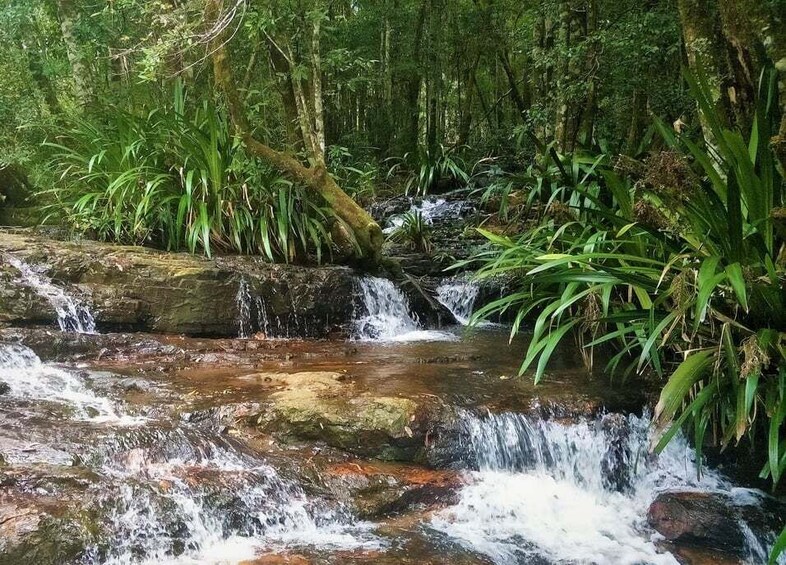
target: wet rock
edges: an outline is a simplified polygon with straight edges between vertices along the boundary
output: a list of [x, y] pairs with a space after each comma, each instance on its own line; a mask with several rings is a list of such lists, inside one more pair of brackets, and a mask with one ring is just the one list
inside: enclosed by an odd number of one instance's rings
[[679, 549], [684, 547], [710, 550], [720, 552], [722, 557], [747, 559], [752, 549], [748, 541], [751, 534], [760, 539], [769, 538], [782, 529], [786, 518], [786, 505], [763, 494], [752, 499], [737, 500], [727, 495], [709, 492], [680, 491], [661, 493], [650, 506], [648, 514], [648, 523], [669, 542]]
[[331, 465], [316, 470], [315, 480], [319, 486], [353, 510], [360, 519], [375, 519], [391, 517], [415, 511], [421, 512], [443, 507], [458, 502], [457, 490], [464, 484], [460, 475], [457, 471], [435, 470], [422, 467], [395, 463], [372, 463], [355, 460]]
[[[112, 245], [89, 241], [65, 242], [43, 238], [30, 232], [1, 232], [0, 237], [0, 257], [12, 255], [31, 265], [43, 267], [46, 275], [79, 297], [93, 312], [101, 328], [217, 336], [238, 335], [238, 313], [236, 299], [242, 278], [247, 281], [254, 305], [258, 296], [265, 307], [250, 322], [252, 331], [307, 337], [321, 337], [350, 322], [353, 314], [353, 300], [333, 300], [335, 296], [354, 297], [354, 272], [348, 268], [336, 267], [311, 268], [287, 265], [271, 265], [253, 257], [226, 257], [213, 260], [181, 253], [166, 253], [146, 248]], [[0, 261], [0, 321], [17, 324], [52, 323], [56, 319], [53, 308], [27, 284], [6, 260]]]
[[10, 387], [7, 382], [0, 381], [0, 396], [6, 394], [10, 392]]
[[2, 495], [0, 499], [0, 565], [15, 565], [26, 563], [41, 565], [57, 565], [73, 562], [84, 553], [96, 534], [96, 529], [87, 513], [72, 512], [68, 511], [54, 501], [13, 501]]
[[240, 562], [239, 565], [312, 565], [313, 561], [301, 555], [293, 554], [284, 554], [273, 553], [261, 556], [252, 560], [248, 560]]
[[408, 303], [412, 314], [426, 327], [439, 328], [450, 325], [456, 324], [455, 317], [445, 306], [438, 302], [429, 291], [413, 281], [406, 281], [401, 285], [401, 289], [407, 297]]
[[429, 451], [435, 443], [437, 429], [448, 414], [434, 397], [407, 398], [362, 392], [346, 374], [329, 372], [303, 372], [291, 374], [258, 374], [258, 379], [280, 389], [270, 395], [268, 409], [251, 419], [257, 426], [281, 436], [322, 441], [329, 445], [357, 454], [387, 460], [412, 461], [429, 461]]
[[606, 415], [601, 419], [600, 424], [602, 430], [607, 439], [607, 450], [603, 457], [601, 464], [604, 485], [607, 489], [622, 492], [629, 490], [631, 486], [631, 474], [633, 467], [630, 462], [631, 456], [629, 445], [630, 426], [628, 418], [622, 414], [614, 413]]

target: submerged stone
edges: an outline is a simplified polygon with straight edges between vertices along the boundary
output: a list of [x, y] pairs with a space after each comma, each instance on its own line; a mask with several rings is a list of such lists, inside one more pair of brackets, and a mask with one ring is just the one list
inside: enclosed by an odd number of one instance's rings
[[434, 445], [436, 437], [434, 433], [447, 415], [440, 404], [428, 397], [416, 399], [383, 395], [358, 390], [348, 376], [342, 373], [324, 372], [302, 372], [291, 374], [259, 374], [256, 378], [269, 380], [274, 385], [279, 385], [282, 389], [270, 395], [268, 409], [255, 417], [255, 423], [267, 431], [298, 439], [320, 440], [331, 446], [357, 454], [387, 460], [412, 461], [428, 461], [430, 447]]

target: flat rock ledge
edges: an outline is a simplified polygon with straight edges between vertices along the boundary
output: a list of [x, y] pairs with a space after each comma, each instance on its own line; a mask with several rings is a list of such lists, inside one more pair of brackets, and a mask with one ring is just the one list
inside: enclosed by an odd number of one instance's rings
[[[12, 259], [20, 260], [86, 305], [102, 330], [144, 331], [218, 337], [238, 335], [242, 319], [247, 333], [262, 333], [269, 337], [326, 337], [335, 333], [346, 333], [354, 316], [357, 274], [347, 267], [309, 267], [268, 264], [258, 258], [233, 256], [210, 259], [182, 253], [168, 253], [141, 247], [111, 245], [92, 241], [69, 242], [44, 238], [29, 231], [0, 232], [0, 322], [15, 325], [53, 324], [58, 318], [50, 300], [45, 296], [10, 263]], [[244, 283], [247, 289], [248, 309], [243, 313], [238, 303], [238, 293]]]

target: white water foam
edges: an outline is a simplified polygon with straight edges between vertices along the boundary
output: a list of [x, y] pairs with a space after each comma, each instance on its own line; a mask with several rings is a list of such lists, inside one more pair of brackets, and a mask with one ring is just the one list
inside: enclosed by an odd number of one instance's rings
[[339, 508], [332, 508], [320, 501], [310, 499], [296, 483], [283, 479], [274, 468], [255, 456], [241, 451], [242, 447], [225, 438], [196, 430], [185, 431], [179, 428], [167, 432], [157, 429], [133, 430], [125, 437], [115, 439], [102, 467], [104, 474], [117, 478], [120, 488], [108, 495], [103, 504], [109, 507], [109, 520], [114, 537], [109, 556], [99, 561], [113, 565], [150, 564], [184, 565], [208, 563], [234, 563], [255, 557], [262, 552], [273, 552], [302, 547], [342, 549], [379, 549], [385, 544], [373, 534], [371, 523], [354, 521]]
[[[466, 201], [448, 201], [443, 198], [427, 198], [422, 200], [419, 204], [414, 204], [414, 199], [409, 199], [412, 203], [410, 207], [409, 213], [419, 214], [423, 220], [428, 225], [432, 225], [438, 221], [461, 218], [467, 207]], [[383, 229], [383, 233], [387, 234], [391, 233], [404, 224], [404, 214], [398, 214], [392, 216], [388, 219], [387, 226]]]
[[249, 338], [252, 333], [251, 304], [252, 299], [249, 285], [245, 278], [241, 278], [236, 296], [238, 335], [241, 338]]
[[605, 564], [677, 564], [675, 557], [659, 550], [654, 543], [656, 536], [647, 526], [646, 517], [649, 506], [659, 492], [673, 488], [730, 492], [731, 486], [717, 473], [707, 471], [699, 481], [696, 476], [692, 451], [684, 440], [676, 438], [656, 460], [646, 455], [648, 419], [628, 418], [629, 435], [623, 439], [625, 450], [621, 472], [625, 487], [619, 491], [609, 487], [609, 439], [598, 423], [570, 425], [542, 421], [531, 422], [519, 414], [503, 414], [482, 419], [468, 414], [465, 419], [467, 433], [479, 470], [469, 475], [470, 484], [461, 491], [458, 504], [439, 513], [432, 520], [432, 527], [449, 535], [465, 546], [488, 556], [498, 565], [518, 564], [536, 555], [559, 562]]
[[377, 277], [365, 277], [358, 280], [364, 313], [355, 320], [354, 329], [355, 339], [365, 340], [403, 342], [412, 341], [452, 341], [458, 339], [456, 335], [449, 332], [422, 329], [419, 321], [411, 316], [407, 299], [403, 292], [390, 280]]
[[42, 363], [32, 350], [24, 346], [13, 344], [0, 344], [0, 381], [5, 382], [9, 387], [8, 395], [13, 398], [29, 400], [53, 402], [64, 405], [72, 411], [74, 418], [99, 423], [103, 422], [129, 425], [139, 422], [138, 418], [127, 416], [120, 414], [111, 399], [97, 395], [86, 386], [81, 379], [68, 371]]
[[61, 288], [53, 283], [51, 279], [33, 269], [32, 267], [16, 257], [8, 256], [7, 261], [18, 270], [22, 278], [36, 293], [45, 298], [55, 310], [58, 318], [58, 323], [62, 331], [91, 334], [96, 333], [95, 321], [89, 309], [75, 298], [69, 295]]
[[461, 325], [466, 326], [469, 324], [474, 308], [475, 302], [479, 293], [479, 288], [477, 284], [471, 282], [459, 280], [452, 280], [443, 283], [436, 289], [437, 295], [437, 300], [450, 311]]

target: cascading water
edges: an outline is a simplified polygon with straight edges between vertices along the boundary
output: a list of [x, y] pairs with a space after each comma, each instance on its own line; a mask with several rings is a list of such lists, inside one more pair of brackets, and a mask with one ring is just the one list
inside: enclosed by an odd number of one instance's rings
[[460, 280], [453, 280], [442, 283], [436, 290], [437, 294], [437, 300], [449, 310], [460, 324], [465, 326], [469, 323], [479, 291], [478, 285], [474, 283]]
[[[670, 488], [693, 488], [728, 491], [731, 487], [720, 475], [710, 472], [697, 480], [691, 450], [684, 440], [676, 439], [655, 459], [646, 454], [648, 419], [630, 416], [614, 434], [602, 421], [567, 425], [546, 421], [531, 421], [521, 414], [506, 413], [482, 418], [469, 414], [464, 415], [465, 434], [472, 462], [478, 471], [471, 473], [470, 484], [462, 490], [458, 504], [439, 513], [432, 521], [432, 526], [458, 540], [468, 548], [487, 555], [497, 564], [518, 564], [539, 557], [560, 562], [604, 564], [677, 564], [673, 555], [657, 550], [646, 524], [647, 509], [657, 493]], [[749, 547], [752, 564], [763, 558], [760, 547]]]
[[0, 344], [0, 380], [9, 386], [9, 395], [13, 398], [34, 401], [43, 401], [56, 403], [64, 406], [72, 413], [74, 418], [99, 422], [131, 423], [134, 419], [119, 414], [113, 402], [108, 398], [97, 395], [92, 391], [77, 377], [68, 371], [44, 364], [28, 347], [12, 344]]
[[356, 339], [363, 340], [392, 341], [442, 340], [454, 340], [456, 336], [447, 332], [422, 329], [419, 321], [411, 315], [407, 298], [401, 290], [390, 280], [377, 277], [362, 277], [358, 283], [360, 291], [362, 314], [357, 317], [354, 324], [354, 335]]
[[[473, 208], [464, 200], [449, 201], [443, 198], [427, 198], [416, 204], [413, 199], [409, 199], [412, 203], [409, 212], [420, 214], [424, 222], [429, 225], [442, 221], [459, 219]], [[383, 231], [385, 233], [390, 233], [402, 225], [404, 221], [404, 214], [398, 214], [390, 217], [387, 225]]]
[[[22, 429], [28, 442], [17, 441], [11, 429], [0, 432], [0, 447], [7, 463], [21, 466], [37, 462], [35, 458], [10, 455], [8, 449], [20, 444], [22, 453], [33, 446], [46, 463], [70, 467], [76, 460], [84, 470], [89, 470], [90, 490], [96, 494], [93, 510], [101, 514], [101, 542], [87, 549], [78, 562], [93, 565], [234, 563], [257, 558], [259, 553], [298, 547], [334, 548], [344, 550], [383, 548], [384, 542], [374, 535], [369, 523], [356, 521], [341, 505], [308, 496], [296, 481], [285, 478], [262, 457], [207, 422], [190, 423], [188, 418], [160, 421], [127, 417], [111, 399], [97, 395], [82, 379], [68, 371], [45, 364], [28, 348], [17, 344], [0, 344], [0, 380], [10, 387], [0, 398], [0, 414], [5, 417], [26, 413], [31, 430]], [[58, 432], [48, 444], [46, 431], [37, 426], [57, 426]], [[133, 426], [104, 425], [133, 421]], [[62, 406], [63, 412], [51, 409], [53, 405]]]
[[60, 329], [66, 331], [91, 334], [96, 333], [95, 321], [89, 309], [75, 298], [67, 294], [64, 290], [53, 283], [51, 279], [33, 269], [32, 267], [16, 257], [8, 256], [7, 259], [10, 264], [19, 271], [23, 280], [38, 294], [47, 299], [56, 312]]
[[253, 559], [259, 550], [272, 551], [286, 547], [311, 546], [351, 549], [359, 547], [378, 548], [382, 543], [370, 533], [369, 524], [355, 522], [342, 510], [309, 498], [296, 483], [283, 479], [275, 469], [227, 438], [197, 429], [178, 428], [170, 431], [144, 429], [134, 430], [112, 440], [102, 455], [101, 472], [111, 478], [116, 486], [108, 491], [101, 504], [109, 517], [113, 539], [108, 555], [102, 555], [94, 562], [121, 565], [136, 563], [231, 563]]
[[248, 283], [245, 278], [242, 278], [239, 284], [238, 291], [236, 295], [237, 316], [238, 333], [238, 337], [243, 338], [249, 338], [252, 334], [252, 324], [251, 311], [252, 299], [250, 289]]
[[[238, 338], [250, 338], [257, 330], [267, 339], [281, 339], [304, 338], [316, 336], [322, 337], [331, 324], [329, 319], [322, 320], [300, 314], [293, 295], [290, 299], [290, 307], [287, 313], [282, 316], [269, 313], [269, 308], [262, 296], [254, 295], [251, 286], [245, 278], [241, 278], [236, 295]], [[274, 287], [271, 292], [276, 292]]]

